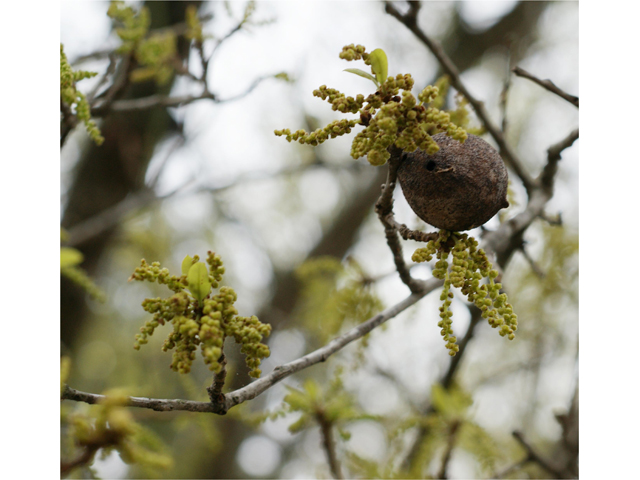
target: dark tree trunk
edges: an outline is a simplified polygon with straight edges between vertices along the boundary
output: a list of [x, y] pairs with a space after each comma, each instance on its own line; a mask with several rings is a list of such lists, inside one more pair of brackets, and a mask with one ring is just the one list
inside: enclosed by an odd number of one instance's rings
[[[105, 141], [100, 147], [90, 142], [76, 166], [74, 181], [68, 193], [68, 200], [62, 222], [63, 228], [69, 228], [117, 204], [127, 196], [143, 188], [146, 170], [157, 143], [168, 133], [175, 129], [175, 123], [165, 107], [156, 108], [135, 112], [110, 113], [106, 116], [101, 128]], [[73, 349], [75, 341], [86, 319], [85, 293], [61, 276], [61, 339], [64, 348]], [[145, 2], [151, 13], [151, 30], [184, 22], [187, 5], [199, 2]], [[115, 229], [110, 230], [76, 247], [83, 252], [85, 260], [82, 266], [91, 274], [95, 271], [102, 254], [112, 238]], [[120, 98], [140, 98], [155, 94], [169, 94], [172, 82], [159, 89], [153, 81], [128, 85], [121, 93]], [[187, 57], [189, 45], [181, 37], [178, 42], [178, 54], [183, 61]], [[122, 70], [118, 75], [127, 75]]]

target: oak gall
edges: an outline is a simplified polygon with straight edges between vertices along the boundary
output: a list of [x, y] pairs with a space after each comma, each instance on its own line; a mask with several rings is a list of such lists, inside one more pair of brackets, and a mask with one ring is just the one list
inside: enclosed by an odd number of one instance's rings
[[477, 136], [469, 135], [465, 142], [461, 143], [442, 133], [432, 136], [441, 149], [431, 156], [419, 149], [410, 153], [406, 152], [402, 154], [398, 172], [398, 178], [405, 197], [412, 209], [423, 221], [437, 228], [452, 231], [470, 230], [484, 224], [501, 209], [508, 207], [507, 194], [508, 178], [506, 169], [498, 152], [486, 142]]

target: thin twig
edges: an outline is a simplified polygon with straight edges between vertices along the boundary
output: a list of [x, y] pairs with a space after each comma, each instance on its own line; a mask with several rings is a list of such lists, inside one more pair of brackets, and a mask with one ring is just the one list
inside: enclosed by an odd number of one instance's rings
[[546, 277], [545, 272], [539, 267], [535, 261], [530, 255], [524, 244], [519, 248], [524, 257], [528, 262], [533, 272], [542, 280]]
[[226, 357], [223, 352], [218, 360], [218, 362], [222, 367], [220, 372], [215, 374], [213, 382], [211, 386], [206, 389], [208, 393], [212, 403], [220, 403], [224, 401], [224, 396], [222, 392], [226, 378], [227, 373], [226, 368], [227, 362]]
[[447, 443], [446, 449], [444, 454], [441, 467], [436, 477], [436, 478], [441, 479], [447, 479], [447, 468], [450, 461], [452, 452], [455, 445], [456, 435], [460, 425], [459, 421], [454, 420], [450, 425], [448, 434]]
[[551, 146], [548, 150], [548, 160], [540, 175], [538, 182], [541, 187], [546, 191], [552, 192], [554, 180], [557, 170], [558, 161], [560, 161], [562, 152], [566, 149], [573, 145], [573, 144], [579, 137], [579, 129], [575, 129], [563, 140]]
[[[426, 295], [441, 285], [442, 281], [434, 279], [424, 282], [421, 290], [408, 296], [404, 300], [376, 315], [345, 333], [335, 338], [326, 345], [300, 358], [277, 367], [269, 374], [233, 392], [222, 395], [218, 402], [201, 402], [178, 399], [158, 399], [139, 397], [129, 397], [125, 406], [144, 408], [160, 411], [186, 411], [218, 414], [223, 415], [231, 408], [254, 398], [285, 378], [297, 372], [319, 363], [326, 361], [329, 357], [354, 341], [359, 339], [388, 320], [396, 316], [417, 302]], [[78, 391], [67, 385], [60, 399], [77, 401], [94, 404], [106, 398], [102, 395]]]
[[256, 78], [247, 89], [238, 95], [223, 99], [218, 98], [215, 94], [206, 90], [199, 95], [186, 95], [171, 97], [164, 95], [152, 95], [147, 97], [134, 99], [126, 99], [115, 101], [109, 105], [104, 101], [92, 109], [92, 115], [98, 117], [106, 115], [109, 111], [122, 112], [136, 111], [145, 110], [157, 107], [178, 107], [187, 105], [197, 101], [206, 99], [214, 101], [216, 103], [224, 103], [238, 100], [248, 95], [263, 81], [269, 78], [273, 78], [273, 75], [269, 76], [263, 76]]
[[466, 304], [469, 310], [471, 316], [469, 325], [462, 339], [458, 342], [459, 350], [457, 354], [453, 357], [450, 360], [449, 366], [441, 381], [442, 386], [447, 389], [453, 385], [453, 381], [457, 372], [464, 353], [467, 347], [474, 335], [475, 329], [482, 319], [481, 310], [472, 304]]
[[215, 96], [207, 91], [200, 95], [187, 95], [172, 97], [158, 94], [136, 99], [126, 99], [115, 101], [108, 107], [102, 103], [96, 106], [93, 110], [95, 116], [103, 116], [109, 111], [121, 112], [126, 111], [135, 111], [144, 110], [156, 107], [176, 107], [189, 104], [199, 100], [208, 99], [215, 100]]
[[158, 184], [160, 178], [166, 166], [171, 158], [175, 152], [185, 144], [186, 140], [183, 130], [183, 126], [181, 123], [179, 126], [179, 132], [166, 153], [160, 162], [155, 173], [153, 175], [148, 182], [148, 188], [154, 191]]
[[388, 220], [396, 229], [401, 237], [405, 240], [410, 240], [427, 243], [431, 240], [436, 240], [438, 237], [438, 232], [424, 232], [410, 229], [407, 225], [399, 223], [393, 218], [389, 218]]
[[[92, 116], [102, 116], [109, 108], [112, 103], [116, 98], [124, 89], [129, 84], [129, 76], [134, 64], [132, 60], [132, 54], [128, 53], [123, 57], [119, 67], [119, 72], [114, 78], [113, 84], [104, 92], [92, 100], [91, 107], [91, 112]], [[98, 101], [100, 102], [98, 106], [95, 105]]]
[[498, 145], [500, 152], [508, 166], [512, 168], [521, 180], [529, 195], [534, 187], [534, 181], [522, 165], [521, 161], [507, 143], [499, 128], [492, 122], [484, 105], [472, 95], [462, 82], [457, 68], [438, 43], [426, 35], [417, 24], [417, 16], [420, 6], [420, 2], [410, 2], [410, 10], [403, 16], [395, 7], [392, 2], [385, 2], [386, 12], [396, 18], [402, 23], [423, 42], [436, 57], [444, 71], [448, 74], [454, 87], [465, 96], [475, 111], [478, 117]]
[[332, 422], [328, 419], [323, 411], [316, 411], [316, 419], [319, 423], [322, 439], [322, 443], [325, 450], [332, 475], [336, 479], [344, 479], [340, 464], [337, 457], [333, 435], [333, 427]]
[[527, 452], [527, 461], [532, 461], [536, 463], [553, 475], [553, 478], [571, 478], [566, 476], [566, 472], [563, 472], [549, 464], [549, 462], [540, 456], [533, 448], [524, 437], [522, 433], [518, 431], [511, 432], [515, 439], [524, 447]]
[[391, 156], [388, 163], [388, 172], [387, 179], [382, 191], [381, 195], [375, 205], [375, 209], [380, 221], [383, 225], [388, 246], [392, 252], [395, 265], [401, 280], [414, 293], [419, 291], [422, 286], [420, 282], [412, 277], [409, 269], [403, 258], [403, 252], [395, 222], [393, 212], [393, 191], [395, 187], [397, 179], [397, 170], [399, 163], [401, 150], [397, 148], [392, 148], [390, 152]]
[[560, 226], [564, 225], [563, 224], [562, 214], [563, 213], [559, 212], [554, 216], [553, 217], [544, 212], [542, 212], [539, 216], [540, 216], [540, 218], [544, 220], [551, 225]]
[[579, 97], [572, 95], [568, 94], [558, 87], [550, 80], [542, 80], [532, 74], [517, 66], [512, 69], [512, 70], [516, 75], [530, 80], [564, 99], [578, 108], [579, 108]]
[[512, 63], [511, 44], [507, 54], [507, 59], [508, 69], [504, 85], [502, 91], [500, 95], [500, 106], [502, 114], [502, 121], [501, 130], [503, 135], [506, 135], [507, 126], [508, 124], [506, 112], [507, 110], [507, 105], [508, 95], [511, 85], [511, 61]]
[[[123, 406], [135, 407], [151, 409], [157, 411], [183, 411], [224, 414], [226, 410], [223, 405], [206, 402], [202, 402], [178, 399], [157, 399], [142, 397], [129, 397]], [[70, 387], [67, 385], [61, 397], [62, 400], [70, 400], [92, 404], [96, 404], [104, 400], [106, 397], [102, 395], [79, 391]]]
[[81, 466], [86, 465], [90, 465], [95, 455], [100, 448], [100, 446], [96, 445], [92, 445], [84, 448], [83, 452], [74, 459], [70, 461], [65, 462], [61, 462], [60, 466], [60, 470], [61, 476], [68, 474], [72, 470]]

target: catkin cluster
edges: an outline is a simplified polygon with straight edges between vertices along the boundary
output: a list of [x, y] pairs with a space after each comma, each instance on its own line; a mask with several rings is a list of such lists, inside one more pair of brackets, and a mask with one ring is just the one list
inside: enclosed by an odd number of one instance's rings
[[[474, 304], [482, 311], [482, 317], [486, 319], [493, 328], [499, 328], [499, 334], [513, 340], [517, 329], [517, 317], [508, 301], [506, 294], [500, 292], [502, 285], [494, 282], [499, 273], [491, 265], [484, 250], [478, 248], [478, 242], [467, 234], [440, 230], [438, 238], [428, 242], [426, 247], [417, 249], [412, 256], [414, 262], [429, 262], [435, 254], [437, 261], [432, 272], [434, 277], [444, 280], [443, 290], [440, 298], [443, 304], [440, 308], [440, 320], [438, 324], [450, 355], [454, 356], [457, 352], [456, 338], [453, 334], [450, 306], [453, 294], [450, 290], [451, 286], [457, 288]], [[488, 279], [488, 283], [480, 283], [484, 279]], [[452, 257], [450, 265], [448, 256]]]
[[[444, 132], [449, 136], [462, 142], [466, 139], [466, 132], [451, 121], [449, 114], [429, 105], [438, 96], [438, 87], [428, 86], [415, 98], [411, 91], [415, 83], [410, 74], [399, 74], [394, 77], [389, 76], [381, 82], [376, 92], [365, 97], [360, 94], [353, 98], [324, 85], [313, 92], [314, 95], [330, 103], [335, 112], [359, 114], [359, 119], [334, 121], [325, 127], [309, 133], [301, 129], [293, 133], [288, 129], [274, 131], [277, 136], [285, 136], [288, 142], [297, 141], [303, 144], [318, 145], [328, 139], [349, 133], [354, 126], [361, 125], [365, 128], [356, 135], [352, 143], [351, 156], [355, 159], [365, 156], [371, 164], [377, 166], [385, 164], [390, 155], [387, 149], [393, 145], [405, 151], [411, 152], [419, 148], [431, 154], [438, 150], [438, 146], [430, 135]], [[363, 46], [348, 45], [344, 47], [339, 57], [348, 61], [364, 60], [367, 65], [371, 64], [369, 55]]]
[[97, 72], [81, 71], [73, 71], [69, 64], [62, 44], [60, 44], [60, 98], [73, 112], [78, 119], [84, 123], [86, 130], [90, 137], [97, 145], [101, 145], [104, 139], [94, 120], [91, 119], [90, 106], [84, 94], [76, 89], [76, 82], [88, 78], [96, 76]]
[[205, 362], [210, 370], [219, 373], [222, 369], [221, 359], [225, 337], [233, 337], [236, 342], [241, 345], [241, 351], [246, 357], [246, 364], [251, 369], [250, 375], [257, 378], [261, 373], [259, 367], [262, 360], [270, 355], [269, 347], [261, 341], [271, 333], [271, 326], [260, 322], [256, 316], [246, 317], [239, 316], [234, 304], [238, 297], [232, 287], [224, 286], [220, 287], [218, 293], [214, 293], [222, 280], [224, 269], [221, 258], [213, 252], [208, 252], [207, 269], [197, 256], [184, 258], [182, 276], [171, 276], [167, 268], [161, 268], [159, 263], [155, 262], [150, 265], [143, 259], [140, 265], [134, 272], [129, 280], [157, 282], [166, 285], [175, 294], [167, 298], [145, 299], [142, 305], [144, 310], [153, 315], [136, 336], [135, 349], [146, 343], [157, 327], [171, 322], [173, 330], [163, 344], [162, 351], [174, 350], [170, 369], [182, 373], [188, 373], [195, 358], [196, 351], [199, 347]]

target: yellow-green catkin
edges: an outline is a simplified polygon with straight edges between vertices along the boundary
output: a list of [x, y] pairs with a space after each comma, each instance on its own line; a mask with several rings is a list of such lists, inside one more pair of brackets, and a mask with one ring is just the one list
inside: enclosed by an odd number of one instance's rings
[[[451, 121], [450, 114], [430, 104], [438, 98], [438, 87], [428, 85], [416, 98], [411, 92], [415, 82], [410, 74], [399, 74], [394, 77], [390, 76], [380, 84], [376, 92], [367, 96], [360, 94], [355, 97], [349, 97], [335, 89], [323, 85], [312, 94], [332, 104], [332, 110], [347, 114], [359, 114], [359, 119], [333, 121], [325, 127], [312, 132], [301, 130], [292, 132], [288, 129], [277, 130], [273, 132], [278, 136], [285, 136], [288, 142], [297, 141], [303, 144], [318, 145], [331, 138], [347, 134], [357, 125], [365, 127], [353, 139], [350, 155], [355, 159], [365, 156], [373, 166], [384, 165], [390, 156], [388, 148], [393, 145], [407, 152], [412, 152], [419, 148], [430, 154], [435, 153], [439, 148], [431, 135], [442, 132], [463, 143], [467, 137], [465, 130]], [[349, 61], [364, 60], [365, 64], [370, 65], [369, 56], [363, 45], [353, 45], [344, 46], [339, 58]]]
[[[240, 345], [251, 375], [256, 378], [261, 374], [260, 365], [262, 360], [270, 355], [269, 347], [262, 342], [271, 333], [271, 326], [260, 322], [256, 316], [246, 317], [239, 316], [234, 304], [238, 296], [231, 287], [222, 286], [218, 289], [225, 272], [221, 257], [210, 250], [207, 257], [209, 293], [198, 299], [188, 289], [189, 285], [186, 272], [179, 276], [169, 274], [169, 270], [161, 267], [160, 262], [154, 262], [150, 265], [143, 259], [140, 266], [136, 268], [130, 280], [157, 282], [165, 285], [175, 293], [167, 298], [146, 298], [142, 304], [143, 309], [154, 316], [140, 330], [135, 339], [134, 348], [138, 349], [145, 344], [158, 326], [168, 323], [173, 324], [173, 330], [165, 341], [162, 347], [163, 351], [173, 350], [171, 369], [180, 373], [189, 373], [199, 347], [205, 363], [212, 372], [219, 373], [222, 369], [222, 350], [225, 337], [231, 337]], [[199, 263], [199, 256], [185, 258], [186, 268]]]
[[62, 44], [60, 44], [60, 94], [61, 102], [64, 102], [72, 113], [78, 120], [82, 121], [89, 136], [97, 145], [101, 145], [104, 140], [98, 127], [91, 117], [90, 108], [89, 104], [84, 94], [76, 89], [76, 82], [86, 78], [90, 78], [96, 76], [97, 72], [79, 71], [73, 71], [69, 64]]
[[[426, 247], [417, 249], [412, 256], [414, 262], [429, 262], [436, 254], [437, 261], [432, 271], [434, 277], [445, 281], [440, 299], [443, 303], [439, 310], [441, 319], [438, 324], [450, 355], [454, 356], [459, 349], [453, 334], [450, 307], [453, 294], [450, 290], [451, 286], [458, 288], [467, 299], [482, 311], [482, 315], [493, 328], [499, 328], [499, 334], [513, 340], [517, 329], [517, 317], [508, 301], [507, 295], [501, 292], [502, 284], [494, 282], [499, 274], [492, 266], [485, 252], [478, 248], [478, 242], [466, 234], [441, 230], [437, 239], [429, 241]], [[450, 266], [448, 260], [450, 253], [452, 258]], [[486, 283], [481, 283], [484, 279], [488, 279]]]

